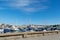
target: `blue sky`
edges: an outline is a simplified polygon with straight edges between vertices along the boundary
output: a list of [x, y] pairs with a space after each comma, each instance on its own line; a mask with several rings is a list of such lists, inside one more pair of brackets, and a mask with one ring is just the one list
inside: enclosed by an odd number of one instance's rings
[[60, 24], [60, 0], [0, 0], [0, 24], [4, 23], [9, 24], [19, 25], [28, 24]]

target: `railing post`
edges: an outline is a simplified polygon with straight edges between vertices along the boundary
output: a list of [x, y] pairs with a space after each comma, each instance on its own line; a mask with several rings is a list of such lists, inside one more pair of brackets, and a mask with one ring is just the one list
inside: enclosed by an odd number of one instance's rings
[[57, 31], [56, 33], [58, 34], [60, 32]]
[[43, 31], [43, 35], [44, 37], [44, 33]]
[[25, 37], [23, 33], [22, 36], [23, 39]]

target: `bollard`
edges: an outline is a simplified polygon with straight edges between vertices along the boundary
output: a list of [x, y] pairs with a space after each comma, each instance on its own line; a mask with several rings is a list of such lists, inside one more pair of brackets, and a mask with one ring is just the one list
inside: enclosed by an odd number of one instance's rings
[[60, 32], [57, 31], [56, 33], [58, 34]]
[[22, 34], [22, 38], [25, 38], [24, 34]]
[[45, 33], [43, 31], [43, 37]]

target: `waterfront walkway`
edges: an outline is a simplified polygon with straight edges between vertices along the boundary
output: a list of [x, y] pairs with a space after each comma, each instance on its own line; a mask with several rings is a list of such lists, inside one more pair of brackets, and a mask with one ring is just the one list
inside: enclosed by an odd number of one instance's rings
[[1, 37], [0, 40], [60, 40], [60, 34], [58, 34], [52, 35], [54, 34], [50, 35], [42, 36], [37, 36], [33, 37], [35, 36], [24, 38], [22, 38], [18, 36], [8, 37], [4, 37], [6, 38]]
[[[20, 36], [16, 36], [4, 37], [0, 37], [0, 40], [60, 40], [60, 31], [58, 34], [54, 32], [54, 33], [49, 32], [51, 33], [47, 34], [46, 33], [43, 37], [41, 34], [33, 35], [29, 35], [24, 38], [23, 38]], [[18, 32], [18, 34], [19, 34], [19, 33]]]
[[25, 32], [13, 33], [8, 33], [0, 34], [0, 37], [5, 37], [16, 36], [22, 36], [22, 38], [26, 38], [24, 37], [28, 35], [33, 35], [42, 34], [42, 36], [45, 36], [45, 34], [49, 34], [49, 33], [53, 34], [54, 33], [58, 34], [60, 31], [43, 31], [39, 32]]

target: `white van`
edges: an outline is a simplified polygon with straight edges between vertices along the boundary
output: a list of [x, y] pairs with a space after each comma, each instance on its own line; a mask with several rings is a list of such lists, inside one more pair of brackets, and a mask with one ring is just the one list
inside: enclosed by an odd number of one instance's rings
[[4, 33], [4, 29], [0, 28], [0, 34]]

